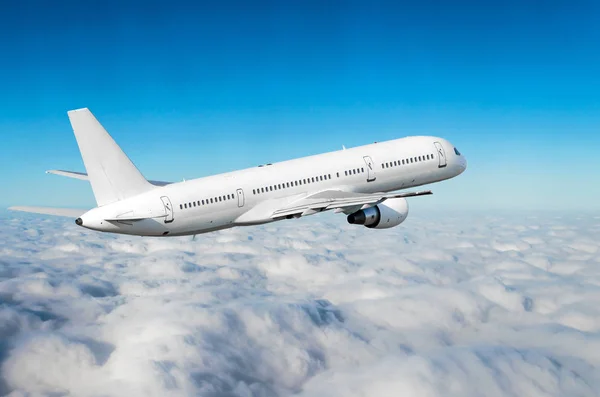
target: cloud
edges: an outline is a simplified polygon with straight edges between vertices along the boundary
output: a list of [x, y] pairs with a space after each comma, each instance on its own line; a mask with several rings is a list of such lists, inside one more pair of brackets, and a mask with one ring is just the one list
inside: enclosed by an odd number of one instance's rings
[[379, 231], [348, 225], [342, 217], [331, 214], [249, 228], [239, 228], [191, 238], [155, 239], [99, 234], [76, 227], [71, 221], [9, 214], [0, 222], [0, 395], [44, 395], [111, 396], [281, 396], [295, 394], [306, 396], [593, 396], [600, 394], [600, 243], [594, 238], [600, 230], [600, 217], [569, 215], [502, 216], [438, 215], [427, 218], [412, 217], [398, 228]]

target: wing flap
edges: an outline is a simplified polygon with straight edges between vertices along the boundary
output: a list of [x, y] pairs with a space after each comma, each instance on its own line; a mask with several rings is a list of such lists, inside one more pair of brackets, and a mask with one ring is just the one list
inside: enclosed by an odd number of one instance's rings
[[39, 214], [56, 216], [65, 217], [78, 218], [89, 210], [81, 209], [59, 208], [46, 207], [24, 206], [15, 206], [8, 208], [9, 210], [16, 211]]
[[386, 194], [366, 194], [350, 192], [346, 192], [338, 190], [327, 190], [302, 198], [279, 210], [274, 211], [271, 216], [272, 219], [294, 216], [302, 216], [311, 215], [315, 213], [333, 209], [342, 212], [348, 207], [360, 207], [364, 205], [376, 205], [388, 199], [413, 197], [427, 195], [432, 195], [431, 191], [410, 192]]

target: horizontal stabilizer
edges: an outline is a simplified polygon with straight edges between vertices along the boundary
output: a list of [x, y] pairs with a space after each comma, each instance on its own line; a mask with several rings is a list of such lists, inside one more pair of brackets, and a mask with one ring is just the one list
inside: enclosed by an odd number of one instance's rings
[[[70, 171], [60, 170], [49, 170], [45, 173], [58, 175], [72, 178], [82, 180], [89, 180], [87, 173]], [[173, 183], [174, 182], [157, 181], [149, 180], [148, 182], [155, 186], [165, 186]]]
[[84, 180], [89, 180], [88, 175], [85, 173], [69, 171], [59, 170], [49, 170], [45, 173], [59, 175], [77, 179]]
[[20, 206], [8, 207], [9, 210], [40, 214], [56, 216], [78, 218], [89, 210], [81, 209], [60, 208], [44, 207]]

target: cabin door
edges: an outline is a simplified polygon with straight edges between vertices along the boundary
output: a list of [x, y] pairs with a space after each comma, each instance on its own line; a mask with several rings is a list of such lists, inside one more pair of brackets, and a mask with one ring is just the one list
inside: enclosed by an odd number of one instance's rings
[[438, 142], [434, 142], [434, 144], [438, 153], [439, 163], [438, 167], [441, 168], [446, 167], [447, 163], [446, 159], [445, 152], [442, 145]]
[[367, 178], [367, 182], [370, 182], [375, 181], [376, 177], [374, 164], [370, 156], [364, 156], [363, 158], [365, 162], [367, 169], [367, 174], [368, 172]]
[[170, 223], [174, 221], [174, 218], [172, 205], [170, 199], [166, 196], [162, 196], [161, 199], [163, 203], [165, 210], [166, 216], [164, 220], [164, 223]]
[[244, 193], [242, 189], [240, 188], [241, 189], [237, 189], [238, 207], [240, 207], [240, 208], [244, 206]]

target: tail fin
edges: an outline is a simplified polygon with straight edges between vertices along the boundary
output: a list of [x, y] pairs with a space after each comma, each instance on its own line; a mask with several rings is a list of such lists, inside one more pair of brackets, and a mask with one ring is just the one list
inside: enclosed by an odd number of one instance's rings
[[144, 177], [88, 109], [69, 110], [68, 114], [81, 154], [98, 206], [109, 204], [150, 190], [154, 188]]

